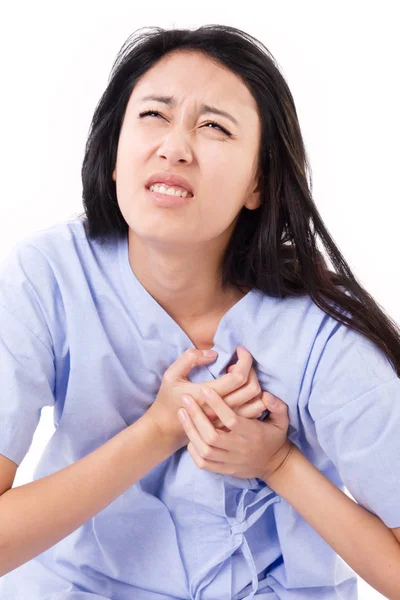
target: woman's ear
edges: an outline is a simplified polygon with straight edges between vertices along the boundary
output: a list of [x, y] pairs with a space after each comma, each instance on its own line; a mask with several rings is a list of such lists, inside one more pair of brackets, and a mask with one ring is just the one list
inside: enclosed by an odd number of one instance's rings
[[261, 205], [261, 192], [260, 179], [261, 175], [259, 173], [254, 184], [254, 188], [252, 192], [248, 196], [244, 205], [248, 210], [253, 210], [257, 208]]
[[261, 196], [258, 184], [254, 191], [248, 196], [248, 197], [244, 205], [247, 209], [252, 210], [256, 209], [257, 208], [261, 205]]

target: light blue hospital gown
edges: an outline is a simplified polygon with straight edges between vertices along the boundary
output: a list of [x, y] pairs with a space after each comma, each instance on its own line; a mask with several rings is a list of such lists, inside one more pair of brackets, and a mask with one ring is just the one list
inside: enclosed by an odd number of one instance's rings
[[[129, 265], [127, 237], [102, 245], [87, 238], [81, 217], [41, 230], [18, 242], [1, 263], [0, 281], [0, 453], [19, 464], [28, 452], [43, 406], [54, 406], [55, 430], [33, 475], [38, 479], [63, 468], [91, 452], [143, 415], [156, 397], [165, 369], [194, 343], [139, 282]], [[185, 446], [160, 464], [77, 530], [43, 553], [0, 579], [0, 600], [98, 600], [243, 600], [255, 597], [259, 600], [353, 600], [357, 598], [357, 578], [354, 572], [285, 500], [257, 478], [243, 479], [213, 473], [197, 468]], [[390, 363], [375, 345], [331, 318], [313, 303], [309, 297], [274, 299], [254, 289], [223, 315], [214, 339], [219, 358], [208, 366], [195, 368], [188, 377], [194, 382], [209, 381], [224, 374], [228, 363], [236, 361], [236, 346], [243, 345], [252, 355], [261, 386], [288, 403], [290, 421], [289, 436], [315, 466], [342, 490], [345, 486], [359, 503], [380, 517], [388, 527], [400, 527], [400, 381]], [[71, 501], [80, 501], [78, 488]]]

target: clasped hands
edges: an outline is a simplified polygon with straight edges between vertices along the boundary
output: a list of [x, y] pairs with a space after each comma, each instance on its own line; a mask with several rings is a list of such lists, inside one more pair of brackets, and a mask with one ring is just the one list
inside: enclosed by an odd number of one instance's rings
[[[182, 398], [182, 408], [177, 413], [189, 440], [187, 448], [198, 468], [221, 474], [225, 474], [241, 478], [258, 478], [267, 483], [274, 472], [281, 466], [291, 449], [291, 442], [286, 438], [289, 422], [287, 405], [281, 400], [268, 392], [262, 391], [252, 364], [252, 357], [243, 347], [237, 347], [238, 362], [227, 369], [228, 372], [233, 372], [243, 384], [239, 389], [242, 394], [251, 394], [251, 400], [240, 404], [240, 394], [234, 392], [223, 398], [208, 383], [203, 388], [204, 404], [209, 406], [213, 412], [208, 417], [205, 408], [187, 393]], [[266, 409], [272, 414], [264, 421], [257, 420]], [[244, 375], [248, 371], [248, 378]]]
[[[240, 345], [237, 349], [238, 361], [227, 369], [227, 374], [217, 379], [198, 384], [190, 382], [187, 376], [194, 367], [212, 362], [218, 356], [206, 357], [202, 351], [194, 348], [187, 349], [165, 372], [159, 392], [148, 413], [164, 436], [173, 441], [178, 449], [185, 445], [198, 468], [241, 478], [258, 478], [268, 483], [271, 477], [287, 459], [293, 444], [287, 437], [289, 422], [287, 405], [279, 398], [261, 389], [256, 373], [252, 367], [253, 357]], [[265, 421], [257, 420], [267, 408], [271, 413]]]

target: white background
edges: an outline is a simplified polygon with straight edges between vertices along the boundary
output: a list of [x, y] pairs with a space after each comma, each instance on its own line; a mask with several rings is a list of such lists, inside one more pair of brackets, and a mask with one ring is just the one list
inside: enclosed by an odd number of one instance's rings
[[[80, 172], [86, 138], [94, 109], [107, 84], [108, 75], [118, 51], [128, 36], [139, 27], [155, 25], [165, 27], [194, 27], [209, 23], [227, 24], [241, 28], [262, 41], [276, 58], [293, 94], [312, 170], [314, 199], [325, 223], [357, 278], [396, 322], [400, 324], [399, 281], [399, 152], [400, 122], [399, 63], [400, 45], [395, 1], [364, 2], [352, 1], [321, 2], [317, 1], [208, 2], [128, 2], [114, 0], [73, 3], [17, 2], [3, 9], [0, 41], [1, 73], [1, 182], [0, 259], [8, 252], [14, 243], [33, 232], [78, 214], [82, 209]], [[31, 448], [18, 470], [15, 485], [30, 482], [34, 467], [53, 431], [51, 408], [45, 408]], [[360, 600], [384, 598], [360, 579]]]

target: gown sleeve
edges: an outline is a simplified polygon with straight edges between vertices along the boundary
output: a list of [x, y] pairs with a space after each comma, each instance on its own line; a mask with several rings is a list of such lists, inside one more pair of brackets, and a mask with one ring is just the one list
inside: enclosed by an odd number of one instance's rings
[[380, 348], [361, 334], [341, 324], [337, 324], [325, 345], [315, 370], [308, 405], [310, 414], [314, 421], [319, 444], [337, 469], [345, 486], [356, 501], [365, 508], [376, 515], [390, 528], [400, 527], [400, 380], [392, 364]]
[[38, 425], [43, 406], [54, 406], [55, 365], [52, 339], [45, 315], [46, 311], [40, 290], [50, 289], [52, 275], [51, 270], [43, 254], [33, 246], [19, 242], [9, 254], [0, 264], [0, 453], [20, 465], [31, 445], [34, 433]]

